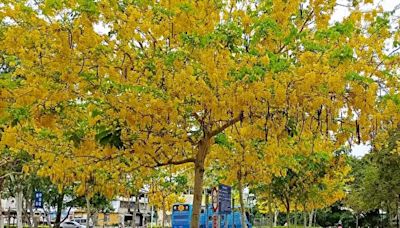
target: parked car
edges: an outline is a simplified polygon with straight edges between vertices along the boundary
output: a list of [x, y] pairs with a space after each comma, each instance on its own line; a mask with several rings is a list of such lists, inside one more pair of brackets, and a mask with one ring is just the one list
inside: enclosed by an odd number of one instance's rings
[[75, 221], [68, 221], [64, 222], [60, 224], [60, 228], [84, 228], [86, 227], [82, 225]]
[[[85, 218], [75, 218], [70, 221], [72, 221], [76, 222], [83, 226], [83, 227], [87, 227], [86, 226], [87, 219]], [[92, 228], [93, 228], [93, 224], [91, 220], [89, 220], [89, 227]]]

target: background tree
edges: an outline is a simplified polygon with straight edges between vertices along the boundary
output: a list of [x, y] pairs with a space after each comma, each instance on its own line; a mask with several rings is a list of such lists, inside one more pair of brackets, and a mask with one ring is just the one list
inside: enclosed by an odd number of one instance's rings
[[398, 167], [400, 160], [398, 152], [397, 154], [399, 134], [397, 128], [394, 130], [384, 131], [379, 135], [373, 143], [374, 147], [372, 151], [362, 159], [353, 161], [353, 176], [354, 180], [350, 187], [350, 192], [346, 201], [350, 207], [358, 213], [364, 216], [369, 215], [374, 216], [373, 212], [381, 210], [387, 213], [385, 226], [392, 227], [399, 221], [394, 219], [398, 216], [399, 200], [399, 196], [400, 192], [398, 186]]
[[255, 131], [250, 127], [246, 127], [242, 126], [218, 135], [215, 139], [215, 145], [210, 156], [210, 161], [208, 165], [213, 169], [218, 168], [220, 177], [219, 178], [223, 183], [234, 186], [238, 192], [242, 226], [244, 227], [246, 223], [246, 210], [245, 201], [243, 193], [245, 188], [252, 189], [258, 184], [268, 184], [273, 171], [276, 172], [275, 159], [279, 152], [273, 150], [277, 148], [270, 139], [269, 143], [265, 142], [263, 131]]
[[[269, 206], [268, 204], [274, 202], [282, 211], [286, 213], [286, 221], [290, 227], [290, 213], [295, 212], [303, 212], [303, 226], [307, 227], [307, 215], [310, 211], [328, 206], [343, 198], [347, 180], [347, 175], [350, 169], [346, 161], [346, 156], [342, 154], [336, 154], [328, 150], [334, 148], [330, 145], [315, 141], [315, 145], [309, 141], [305, 140], [292, 146], [294, 151], [291, 155], [282, 155], [279, 159], [282, 163], [280, 173], [273, 175], [271, 183], [264, 186], [259, 186], [260, 194], [260, 205], [263, 210], [266, 210], [265, 206]], [[295, 214], [294, 225], [297, 225], [297, 214]], [[268, 203], [262, 203], [263, 199]], [[270, 207], [267, 211], [271, 211]], [[269, 190], [263, 192], [265, 189]]]
[[155, 170], [151, 178], [150, 186], [149, 195], [150, 204], [153, 205], [162, 210], [163, 215], [162, 218], [162, 227], [165, 228], [165, 222], [167, 218], [167, 211], [172, 211], [172, 204], [182, 201], [181, 195], [187, 188], [188, 181], [187, 177], [185, 173], [177, 172], [172, 172], [175, 171], [170, 168], [172, 167], [166, 167]]

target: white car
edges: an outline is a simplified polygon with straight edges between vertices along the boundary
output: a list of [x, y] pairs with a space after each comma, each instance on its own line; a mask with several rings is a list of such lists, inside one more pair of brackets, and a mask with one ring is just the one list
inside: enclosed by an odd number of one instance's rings
[[[74, 218], [70, 221], [76, 222], [85, 227], [86, 227], [87, 219], [85, 218]], [[93, 224], [90, 218], [89, 223], [89, 227], [92, 228], [93, 228]]]
[[84, 228], [86, 227], [82, 225], [77, 222], [73, 221], [67, 221], [65, 222], [64, 222], [60, 224], [60, 228]]

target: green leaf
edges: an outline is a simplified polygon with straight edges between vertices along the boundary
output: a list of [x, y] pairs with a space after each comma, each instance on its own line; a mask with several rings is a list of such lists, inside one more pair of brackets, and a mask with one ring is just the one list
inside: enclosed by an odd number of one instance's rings
[[345, 79], [349, 81], [354, 81], [359, 82], [365, 84], [370, 84], [374, 82], [374, 80], [368, 77], [363, 76], [359, 74], [356, 72], [350, 72], [346, 74]]

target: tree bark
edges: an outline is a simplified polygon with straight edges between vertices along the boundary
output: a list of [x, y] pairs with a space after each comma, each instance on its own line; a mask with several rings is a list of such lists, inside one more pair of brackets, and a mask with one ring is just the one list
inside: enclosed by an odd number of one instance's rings
[[198, 145], [198, 152], [196, 156], [195, 165], [194, 189], [193, 206], [191, 225], [191, 228], [197, 228], [199, 227], [199, 223], [201, 208], [202, 197], [203, 187], [203, 183], [205, 167], [205, 159], [209, 151], [211, 142], [209, 136], [205, 137], [201, 140], [200, 141]]
[[285, 200], [286, 213], [287, 227], [290, 227], [290, 208], [291, 210], [290, 205], [290, 200], [286, 195]]
[[[136, 213], [140, 214], [141, 213], [140, 210], [140, 192], [138, 192], [138, 194], [136, 196], [136, 200], [137, 204], [135, 204], [136, 206]], [[139, 219], [139, 224], [142, 222], [141, 217], [142, 216], [139, 216], [140, 220]]]
[[314, 214], [314, 210], [313, 209], [310, 213], [309, 218], [308, 226], [311, 227], [312, 227]]
[[[93, 209], [91, 215], [91, 223], [92, 227], [96, 227], [99, 223], [98, 222], [99, 214], [98, 214], [100, 211]], [[105, 214], [103, 211], [103, 216], [105, 216]], [[104, 227], [104, 223], [103, 221], [103, 225]]]
[[167, 216], [166, 211], [165, 199], [163, 196], [162, 203], [162, 209], [163, 213], [162, 224], [162, 228], [165, 228], [165, 224], [166, 216]]
[[[4, 228], [4, 221], [3, 212], [3, 208], [1, 200], [1, 197], [0, 198], [0, 228]], [[0, 178], [0, 189], [2, 189], [2, 181]], [[1, 196], [1, 191], [0, 190], [0, 194]]]
[[286, 218], [287, 222], [286, 220], [287, 224], [287, 227], [290, 227], [290, 209], [291, 208], [287, 209]]
[[11, 209], [9, 206], [8, 211], [8, 224], [7, 224], [9, 228], [11, 225]]
[[30, 212], [29, 217], [33, 224], [31, 225], [34, 226], [35, 228], [38, 226], [36, 225], [35, 224], [35, 218], [34, 214], [33, 205], [32, 198], [28, 198], [30, 199], [26, 201], [30, 204], [28, 204], [28, 208]]
[[400, 220], [399, 215], [399, 199], [397, 199], [396, 204], [396, 227], [399, 228], [400, 228], [400, 222], [399, 218]]
[[277, 225], [277, 223], [279, 212], [276, 208], [275, 210], [274, 217], [274, 221], [273, 226], [276, 227]]
[[[31, 217], [32, 217], [32, 211], [30, 206], [29, 208], [30, 200], [27, 198], [29, 197], [24, 196], [25, 200], [23, 200], [24, 204], [23, 202], [23, 217], [25, 221], [28, 225], [29, 228], [32, 228], [32, 224], [31, 221], [33, 221]], [[30, 212], [28, 215], [28, 210], [30, 210]]]
[[273, 213], [270, 209], [269, 213], [269, 217], [268, 224], [269, 222], [269, 227], [272, 228], [274, 223], [274, 211]]
[[307, 226], [307, 214], [308, 214], [305, 210], [303, 213], [303, 227], [306, 228]]
[[[1, 196], [0, 198], [0, 228], [4, 228], [4, 223], [3, 208], [1, 198]], [[3, 187], [3, 181], [1, 178], [0, 181], [0, 197], [1, 195]]]
[[90, 226], [90, 216], [91, 218], [90, 213], [91, 215], [90, 206], [90, 198], [87, 196], [85, 197], [86, 201], [86, 211], [87, 215], [86, 220], [86, 228], [89, 228]]
[[[24, 212], [26, 213], [26, 217], [25, 215], [27, 221], [28, 227], [31, 228], [34, 226], [34, 216], [33, 207], [32, 196], [33, 192], [28, 188], [27, 192], [27, 196], [23, 197], [25, 198], [25, 208]], [[29, 210], [29, 215], [28, 213]]]
[[356, 213], [356, 228], [360, 227], [359, 226], [359, 223], [358, 225], [359, 221], [358, 213]]
[[317, 216], [317, 212], [318, 211], [314, 210], [314, 226], [317, 226], [317, 220], [316, 222]]
[[51, 222], [50, 215], [49, 213], [51, 209], [49, 205], [48, 208], [49, 206], [48, 210], [45, 209], [45, 205], [43, 208], [44, 213], [46, 217], [46, 221], [48, 226], [51, 227]]
[[139, 211], [140, 202], [139, 201], [139, 196], [140, 192], [137, 192], [135, 196], [134, 213], [133, 211], [132, 220], [132, 228], [136, 228], [136, 220], [137, 214]]
[[270, 202], [268, 202], [269, 218], [269, 222], [270, 228], [272, 228], [274, 223], [274, 212], [272, 210], [272, 195], [271, 190], [269, 190], [268, 199], [269, 197], [268, 201]]
[[[205, 214], [204, 212], [205, 216], [205, 227], [208, 228], [208, 218], [210, 215], [208, 214], [209, 202], [209, 196], [208, 191], [206, 188], [205, 195]], [[234, 213], [234, 200], [232, 197], [232, 213]], [[232, 217], [233, 219], [235, 218], [233, 217]]]
[[64, 194], [63, 192], [61, 193], [57, 196], [56, 215], [56, 217], [54, 225], [56, 228], [60, 226], [61, 220], [62, 210], [63, 208]]
[[[394, 227], [392, 225], [392, 215], [390, 210], [390, 206], [387, 206], [387, 210], [388, 220], [388, 227], [392, 227], [390, 228]], [[386, 204], [389, 205], [389, 204], [390, 203]]]
[[16, 201], [17, 205], [17, 226], [18, 228], [22, 228], [23, 227], [22, 218], [22, 208], [23, 194], [20, 188], [22, 187], [20, 186], [18, 186]]
[[238, 181], [239, 195], [241, 215], [241, 220], [242, 228], [244, 228], [246, 227], [246, 223], [245, 208], [243, 194], [243, 188], [241, 175], [241, 171], [239, 171], [238, 176]]
[[[132, 228], [135, 228], [136, 226], [135, 219], [136, 221], [136, 206], [137, 202], [134, 202], [133, 211], [131, 212], [132, 216], [131, 224], [130, 224]], [[129, 200], [128, 201], [130, 206], [131, 197], [130, 195], [129, 197]], [[136, 195], [133, 195], [132, 197], [136, 199]], [[129, 225], [128, 226], [129, 228]]]

